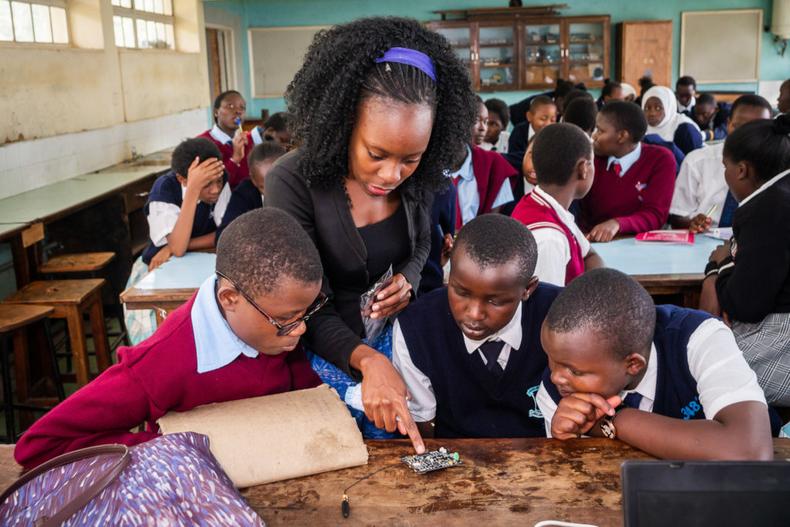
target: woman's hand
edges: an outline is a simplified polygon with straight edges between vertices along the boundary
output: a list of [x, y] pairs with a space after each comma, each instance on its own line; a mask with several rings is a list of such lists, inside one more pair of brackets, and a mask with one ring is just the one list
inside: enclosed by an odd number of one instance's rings
[[421, 435], [408, 409], [407, 402], [408, 393], [404, 381], [392, 364], [385, 356], [369, 347], [361, 344], [353, 353], [363, 355], [359, 362], [359, 368], [362, 373], [362, 400], [366, 417], [378, 427], [393, 433], [396, 429], [401, 433], [408, 436], [418, 454], [424, 453], [425, 448]]
[[387, 317], [398, 313], [406, 307], [411, 299], [411, 295], [412, 287], [403, 275], [399, 273], [393, 276], [389, 284], [376, 295], [376, 300], [372, 307], [372, 312], [371, 317], [377, 319]]
[[610, 219], [595, 226], [587, 235], [588, 240], [595, 242], [610, 242], [619, 231], [621, 225], [614, 219]]
[[152, 271], [167, 261], [173, 255], [168, 245], [165, 245], [157, 252], [151, 260], [148, 267], [149, 272]]

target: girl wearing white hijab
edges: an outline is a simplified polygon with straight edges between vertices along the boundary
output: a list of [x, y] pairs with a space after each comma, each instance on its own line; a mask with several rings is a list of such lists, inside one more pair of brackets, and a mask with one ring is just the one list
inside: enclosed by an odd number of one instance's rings
[[635, 88], [631, 85], [624, 82], [620, 82], [622, 90], [623, 100], [627, 101], [632, 102], [636, 99], [637, 95]]
[[662, 86], [653, 86], [642, 96], [642, 105], [648, 125], [646, 135], [654, 134], [659, 136], [663, 142], [673, 143], [685, 154], [703, 146], [703, 135], [695, 122], [684, 114], [678, 113], [676, 96], [669, 88]]

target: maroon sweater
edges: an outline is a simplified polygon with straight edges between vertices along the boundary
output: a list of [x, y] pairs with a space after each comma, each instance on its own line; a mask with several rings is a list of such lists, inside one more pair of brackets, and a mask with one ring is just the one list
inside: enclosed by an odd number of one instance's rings
[[518, 176], [518, 172], [508, 163], [502, 155], [497, 152], [487, 151], [471, 144], [473, 171], [476, 179], [479, 198], [478, 216], [484, 214], [490, 213], [494, 202], [500, 191], [504, 182], [512, 179]]
[[[317, 386], [320, 382], [301, 348], [277, 356], [259, 355], [252, 359], [242, 355], [226, 366], [210, 372], [197, 374], [197, 358], [190, 313], [195, 299], [194, 295], [191, 300], [170, 314], [154, 335], [137, 346], [118, 348], [119, 362], [43, 416], [20, 438], [13, 454], [18, 463], [29, 469], [63, 453], [98, 444], [119, 443], [131, 446], [158, 437], [157, 420], [170, 411], [186, 411], [201, 405], [261, 396]], [[146, 430], [141, 432], [129, 431], [141, 423], [146, 423]]]
[[667, 221], [675, 183], [675, 161], [668, 149], [643, 143], [640, 157], [623, 176], [619, 177], [606, 168], [608, 157], [595, 156], [595, 173], [594, 182], [590, 191], [581, 201], [580, 227], [586, 233], [598, 224], [611, 219], [616, 219], [620, 225], [620, 233], [638, 233], [661, 228]]
[[249, 177], [249, 171], [247, 158], [255, 145], [250, 134], [246, 133], [247, 143], [245, 147], [245, 154], [241, 162], [237, 164], [232, 160], [233, 152], [233, 144], [223, 144], [214, 139], [210, 134], [210, 129], [196, 137], [207, 138], [216, 144], [222, 154], [225, 167], [228, 174], [228, 181], [232, 189]]

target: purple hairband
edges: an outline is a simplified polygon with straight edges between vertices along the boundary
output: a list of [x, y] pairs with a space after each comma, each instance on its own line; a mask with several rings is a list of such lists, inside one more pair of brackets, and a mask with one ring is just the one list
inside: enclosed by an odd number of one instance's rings
[[376, 63], [388, 62], [405, 64], [415, 67], [423, 72], [436, 83], [436, 74], [432, 60], [424, 53], [414, 49], [398, 47], [392, 47], [384, 53], [382, 57], [375, 60]]

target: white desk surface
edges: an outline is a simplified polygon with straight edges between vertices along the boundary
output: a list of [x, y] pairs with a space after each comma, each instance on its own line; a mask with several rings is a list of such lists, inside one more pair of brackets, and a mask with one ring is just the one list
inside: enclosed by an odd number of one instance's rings
[[146, 290], [187, 289], [197, 289], [215, 270], [216, 255], [212, 253], [196, 252], [188, 252], [182, 257], [172, 257], [158, 268], [147, 274], [144, 278], [134, 285], [135, 289]]
[[626, 238], [607, 243], [595, 243], [591, 246], [602, 258], [606, 267], [613, 268], [634, 276], [657, 275], [702, 274], [712, 251], [725, 242], [703, 235], [696, 235], [694, 244], [689, 245], [671, 244], [655, 242], [636, 242], [634, 238]]

